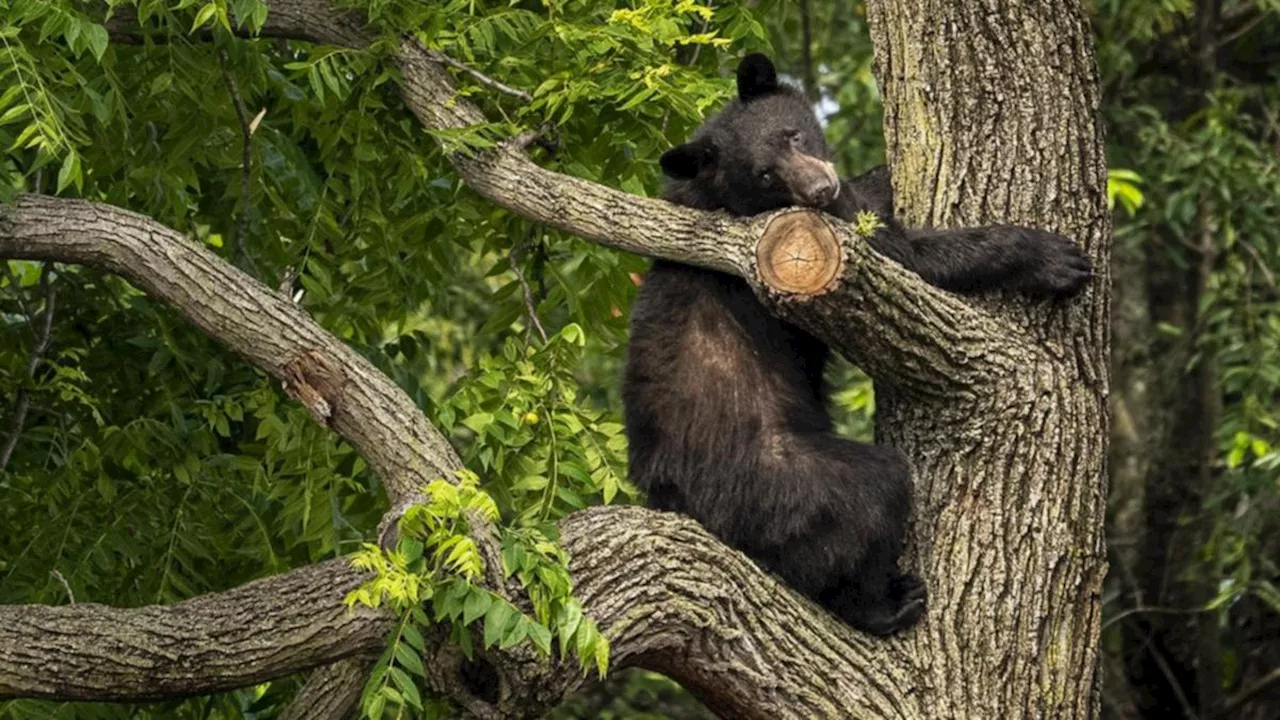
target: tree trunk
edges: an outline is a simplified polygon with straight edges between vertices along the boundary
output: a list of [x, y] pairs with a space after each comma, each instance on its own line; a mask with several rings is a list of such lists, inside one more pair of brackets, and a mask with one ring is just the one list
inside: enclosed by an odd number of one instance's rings
[[868, 3], [878, 78], [885, 100], [885, 133], [900, 214], [909, 224], [943, 226], [1009, 222], [1051, 228], [1074, 237], [1088, 250], [1100, 276], [1085, 300], [1066, 311], [997, 299], [984, 305], [1012, 333], [1034, 340], [1016, 368], [983, 394], [923, 398], [891, 386], [877, 385], [877, 432], [880, 440], [900, 447], [912, 463], [919, 499], [913, 533], [917, 567], [924, 572], [931, 591], [929, 614], [914, 639], [916, 667], [927, 717], [1091, 717], [1098, 711], [1100, 687], [1097, 666], [1101, 582], [1106, 570], [1103, 528], [1106, 492], [1109, 312], [1106, 276], [1111, 225], [1105, 198], [1105, 165], [1090, 25], [1078, 2], [1039, 0], [999, 6], [932, 0], [881, 0]]

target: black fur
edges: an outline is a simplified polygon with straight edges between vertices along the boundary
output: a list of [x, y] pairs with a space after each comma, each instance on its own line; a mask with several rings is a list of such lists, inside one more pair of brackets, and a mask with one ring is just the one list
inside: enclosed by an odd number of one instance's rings
[[[912, 626], [924, 612], [925, 590], [919, 579], [897, 569], [911, 505], [911, 485], [907, 464], [896, 449], [845, 440], [832, 434], [822, 376], [829, 349], [821, 341], [769, 314], [741, 278], [659, 260], [647, 276], [633, 310], [629, 356], [623, 386], [632, 480], [647, 492], [652, 507], [684, 513], [857, 628], [884, 635]], [[808, 102], [797, 91], [779, 84], [771, 62], [760, 54], [744, 58], [738, 70], [739, 98], [704, 124], [689, 142], [662, 155], [662, 168], [672, 178], [665, 197], [688, 207], [751, 215], [796, 204], [818, 207], [848, 221], [861, 210], [876, 211], [885, 225], [871, 241], [874, 248], [940, 287], [964, 291], [1010, 288], [1037, 295], [1056, 296], [1077, 292], [1089, 278], [1089, 263], [1068, 239], [1043, 231], [1014, 227], [942, 231], [907, 231], [893, 219], [890, 177], [882, 167], [849, 181], [837, 181], [820, 128]]]

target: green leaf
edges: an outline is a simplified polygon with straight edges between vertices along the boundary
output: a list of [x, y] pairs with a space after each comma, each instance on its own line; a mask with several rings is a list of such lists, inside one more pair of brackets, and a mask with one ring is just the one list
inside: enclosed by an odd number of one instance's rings
[[493, 602], [484, 617], [484, 628], [483, 645], [486, 649], [491, 647], [503, 637], [506, 626], [515, 613], [513, 607], [504, 600], [498, 600]]
[[466, 626], [455, 626], [457, 633], [457, 642], [467, 660], [473, 660], [474, 651], [472, 634]]
[[217, 13], [218, 9], [216, 3], [209, 3], [200, 9], [197, 14], [191, 28], [190, 33], [194, 33], [198, 29], [206, 24]]
[[326, 85], [333, 93], [335, 97], [341, 97], [341, 86], [337, 77], [332, 68], [332, 60], [328, 59], [317, 63], [317, 66]]
[[72, 150], [66, 154], [61, 165], [57, 178], [57, 185], [56, 192], [59, 193], [72, 183], [76, 184], [78, 189], [81, 185], [81, 176], [79, 155]]
[[398, 544], [398, 550], [404, 556], [407, 563], [411, 563], [423, 557], [425, 547], [423, 542], [415, 538], [411, 538], [405, 537]]
[[536, 622], [532, 622], [528, 624], [528, 636], [534, 644], [545, 656], [550, 656], [551, 648], [552, 635], [550, 630], [542, 624]]
[[388, 673], [397, 687], [403, 695], [403, 700], [409, 705], [418, 709], [422, 708], [420, 692], [411, 676], [397, 666], [389, 666]]
[[494, 423], [494, 417], [491, 413], [481, 412], [472, 415], [464, 419], [461, 423], [479, 435], [483, 435], [485, 430]]
[[599, 678], [603, 679], [607, 675], [609, 660], [610, 647], [608, 641], [597, 633], [597, 640], [594, 651], [594, 655]]
[[507, 649], [516, 645], [526, 638], [529, 630], [530, 622], [523, 614], [514, 614], [514, 621], [509, 621], [502, 635], [499, 645], [500, 649]]
[[107, 29], [103, 26], [93, 23], [85, 22], [82, 29], [88, 45], [96, 61], [101, 61], [109, 43], [109, 35]]
[[583, 617], [581, 607], [577, 600], [570, 599], [562, 608], [558, 631], [560, 638], [560, 647], [562, 655], [566, 652], [569, 641], [578, 629]]
[[414, 650], [420, 653], [425, 652], [425, 645], [424, 640], [419, 630], [412, 623], [405, 623], [402, 629], [402, 636], [406, 643]]
[[89, 24], [79, 18], [72, 18], [64, 32], [64, 36], [69, 46], [75, 49], [77, 46], [77, 40], [79, 39], [83, 24]]
[[31, 107], [24, 103], [18, 103], [12, 107], [2, 115], [0, 115], [0, 126], [7, 124], [14, 121], [27, 114]]
[[469, 625], [477, 618], [485, 615], [488, 611], [492, 604], [493, 599], [489, 591], [479, 588], [473, 588], [465, 600], [462, 618], [464, 625]]
[[406, 644], [397, 644], [395, 648], [394, 655], [397, 664], [404, 668], [408, 671], [419, 676], [425, 677], [425, 671], [422, 660], [416, 652]]

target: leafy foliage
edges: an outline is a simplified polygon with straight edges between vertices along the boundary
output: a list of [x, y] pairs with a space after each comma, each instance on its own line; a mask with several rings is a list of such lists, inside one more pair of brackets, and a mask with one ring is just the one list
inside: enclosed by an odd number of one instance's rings
[[[372, 545], [351, 558], [356, 567], [373, 572], [374, 578], [348, 596], [348, 603], [377, 607], [386, 602], [401, 616], [392, 638], [372, 674], [361, 703], [366, 717], [380, 718], [390, 711], [400, 714], [411, 708], [430, 717], [448, 717], [449, 707], [437, 699], [425, 704], [417, 685], [426, 678], [423, 661], [424, 633], [438, 633], [443, 623], [449, 624], [449, 641], [457, 644], [469, 661], [473, 659], [474, 643], [471, 627], [483, 621], [482, 647], [507, 649], [527, 640], [545, 657], [550, 657], [554, 640], [562, 657], [571, 649], [578, 655], [584, 670], [593, 665], [603, 678], [608, 666], [608, 643], [571, 594], [572, 587], [564, 551], [536, 528], [526, 527], [502, 532], [502, 578], [516, 577], [527, 592], [533, 611], [532, 618], [503, 597], [477, 584], [486, 566], [474, 538], [473, 518], [490, 523], [499, 519], [498, 505], [480, 488], [476, 475], [462, 470], [456, 484], [442, 479], [427, 487], [429, 502], [409, 507], [399, 522], [400, 540], [396, 549], [386, 552]], [[430, 600], [435, 614], [429, 618], [423, 606]]]
[[[1117, 279], [1119, 283], [1145, 283], [1150, 290], [1150, 311], [1161, 322], [1133, 349], [1162, 373], [1149, 379], [1165, 404], [1190, 396], [1203, 399], [1182, 417], [1164, 418], [1163, 424], [1198, 423], [1197, 437], [1171, 436], [1173, 445], [1204, 442], [1212, 455], [1200, 477], [1151, 477], [1152, 481], [1190, 489], [1168, 507], [1146, 507], [1147, 519], [1160, 518], [1189, 540], [1186, 556], [1172, 556], [1166, 566], [1138, 568], [1138, 579], [1119, 572], [1108, 579], [1115, 597], [1138, 608], [1115, 616], [1131, 619], [1103, 636], [1108, 647], [1138, 656], [1152, 646], [1167, 654], [1155, 661], [1171, 670], [1143, 685], [1170, 684], [1192, 707], [1213, 697], [1198, 698], [1196, 685], [1230, 691], [1274, 667], [1280, 647], [1236, 631], [1243, 622], [1274, 623], [1279, 616], [1280, 484], [1276, 405], [1280, 376], [1275, 369], [1280, 328], [1275, 270], [1280, 267], [1280, 234], [1275, 223], [1280, 195], [1280, 85], [1274, 61], [1280, 29], [1280, 6], [1273, 2], [1224, 2], [1213, 5], [1214, 17], [1201, 26], [1198, 14], [1211, 6], [1176, 0], [1148, 3], [1101, 0], [1096, 7], [1099, 58], [1104, 81], [1111, 162], [1142, 176], [1141, 203], [1126, 202], [1125, 179], [1113, 172], [1109, 186], [1126, 212], [1118, 216], [1116, 236], [1124, 251], [1141, 258], [1142, 275]], [[1172, 652], [1159, 640], [1125, 635], [1148, 618], [1142, 605], [1175, 603], [1186, 618], [1162, 617], [1166, 634], [1198, 637], [1196, 650]], [[1173, 602], [1143, 592], [1142, 583], [1169, 589]], [[1268, 712], [1240, 707], [1225, 714], [1262, 717]], [[1214, 43], [1209, 53], [1198, 49], [1204, 32]], [[1193, 622], [1210, 627], [1198, 636], [1184, 627]], [[1201, 715], [1221, 714], [1221, 707], [1200, 707]], [[1194, 381], [1205, 376], [1213, 381], [1203, 392]], [[1155, 453], [1179, 452], [1181, 448], [1156, 445]], [[1256, 699], [1259, 708], [1275, 702], [1263, 694]], [[1188, 467], [1171, 473], [1187, 475], [1198, 471]]]
[[[1166, 325], [1154, 345], [1193, 342], [1190, 366], [1211, 365], [1220, 383], [1222, 419], [1217, 432], [1222, 479], [1203, 511], [1220, 518], [1204, 552], [1206, 571], [1218, 575], [1219, 596], [1210, 606], [1225, 608], [1245, 593], [1256, 592], [1263, 598], [1280, 598], [1273, 581], [1280, 573], [1266, 540], [1277, 529], [1273, 520], [1279, 499], [1280, 421], [1273, 402], [1280, 387], [1280, 321], [1275, 268], [1280, 267], [1280, 234], [1274, 221], [1280, 211], [1280, 160], [1275, 151], [1280, 97], [1274, 69], [1250, 64], [1249, 53], [1280, 24], [1280, 8], [1260, 3], [1257, 16], [1241, 27], [1221, 75], [1211, 79], [1206, 103], [1199, 103], [1185, 83], [1192, 70], [1176, 66], [1164, 72], [1144, 64], [1143, 45], [1121, 42], [1128, 37], [1157, 44], [1177, 35], [1195, 11], [1191, 3], [1101, 3], [1099, 11], [1104, 31], [1099, 50], [1107, 82], [1119, 92], [1107, 108], [1113, 136], [1129, 139], [1112, 147], [1112, 162], [1139, 169], [1146, 183], [1139, 194], [1123, 186], [1138, 177], [1113, 171], [1109, 183], [1132, 219], [1117, 227], [1117, 236], [1169, 257], [1174, 265], [1185, 269], [1207, 262], [1210, 273], [1194, 317], [1185, 325]], [[1246, 9], [1225, 2], [1224, 13]]]

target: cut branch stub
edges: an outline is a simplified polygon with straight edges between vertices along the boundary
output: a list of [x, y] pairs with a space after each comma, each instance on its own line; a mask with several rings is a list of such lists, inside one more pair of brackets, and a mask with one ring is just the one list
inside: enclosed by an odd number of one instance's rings
[[817, 213], [803, 210], [794, 210], [781, 213], [770, 220], [756, 247], [756, 264], [760, 280], [771, 290], [781, 293], [810, 296], [823, 294], [833, 288], [843, 269], [844, 259], [840, 242], [827, 220]]

